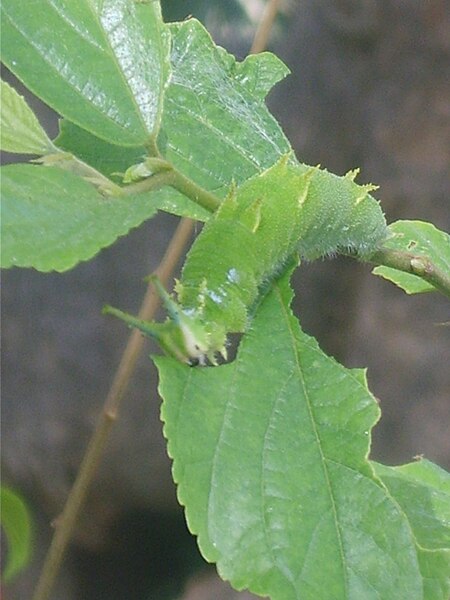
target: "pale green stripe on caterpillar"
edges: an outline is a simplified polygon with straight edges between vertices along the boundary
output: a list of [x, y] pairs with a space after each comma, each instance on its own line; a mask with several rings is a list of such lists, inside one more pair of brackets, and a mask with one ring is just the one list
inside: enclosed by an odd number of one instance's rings
[[378, 202], [368, 193], [376, 188], [371, 185], [359, 185], [354, 182], [357, 171], [348, 173], [345, 177], [339, 177], [319, 168], [289, 163], [290, 156], [286, 156], [266, 171], [248, 180], [237, 189], [233, 189], [217, 211], [207, 223], [189, 251], [180, 280], [176, 286], [178, 305], [165, 294], [165, 303], [171, 318], [163, 324], [145, 323], [109, 307], [105, 311], [113, 313], [157, 339], [167, 354], [189, 364], [206, 364], [207, 360], [215, 365], [217, 352], [226, 355], [226, 338], [228, 333], [245, 332], [253, 306], [290, 259], [297, 254], [301, 258], [309, 260], [342, 252], [351, 252], [358, 257], [363, 258], [373, 253], [387, 237], [386, 223]]

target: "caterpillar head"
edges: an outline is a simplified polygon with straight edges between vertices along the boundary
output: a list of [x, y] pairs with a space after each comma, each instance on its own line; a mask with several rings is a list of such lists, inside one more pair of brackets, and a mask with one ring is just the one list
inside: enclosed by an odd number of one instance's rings
[[153, 275], [150, 279], [161, 297], [169, 316], [165, 322], [159, 323], [140, 319], [109, 306], [104, 307], [103, 312], [117, 317], [124, 321], [131, 327], [137, 328], [146, 335], [155, 339], [167, 355], [191, 366], [211, 364], [217, 365], [217, 354], [221, 354], [226, 360], [227, 354], [225, 345], [226, 333], [223, 327], [213, 324], [205, 325], [200, 315], [195, 312], [183, 310], [168, 294], [157, 277]]
[[175, 319], [170, 315], [168, 320], [159, 327], [158, 341], [163, 350], [169, 355], [191, 366], [204, 366], [209, 363], [217, 366], [217, 353], [221, 354], [225, 360], [227, 356], [225, 344], [225, 333], [222, 327], [210, 324], [207, 328], [199, 316], [194, 314], [188, 314], [179, 308]]

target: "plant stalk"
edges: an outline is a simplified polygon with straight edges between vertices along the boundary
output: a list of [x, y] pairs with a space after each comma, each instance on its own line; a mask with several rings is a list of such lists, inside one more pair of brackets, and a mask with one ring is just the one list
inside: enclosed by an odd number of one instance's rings
[[168, 168], [142, 180], [124, 187], [120, 188], [120, 194], [124, 194], [128, 195], [156, 190], [164, 186], [171, 186], [196, 203], [210, 212], [215, 212], [221, 203], [221, 199], [200, 186], [177, 170], [169, 163], [167, 163]]
[[199, 186], [193, 181], [185, 176], [180, 172], [175, 169], [169, 172], [171, 178], [168, 184], [210, 212], [215, 212], [219, 207], [222, 200], [210, 192]]
[[256, 31], [250, 51], [250, 55], [261, 52], [267, 47], [268, 39], [270, 35], [273, 25], [281, 4], [281, 0], [269, 0], [266, 5], [265, 9]]

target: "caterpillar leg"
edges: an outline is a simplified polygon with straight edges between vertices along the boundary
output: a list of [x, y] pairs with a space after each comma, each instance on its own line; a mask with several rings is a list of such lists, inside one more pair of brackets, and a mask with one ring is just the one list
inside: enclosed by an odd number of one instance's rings
[[157, 340], [159, 339], [159, 335], [158, 327], [160, 324], [149, 321], [142, 320], [109, 305], [105, 305], [102, 310], [102, 313], [112, 315], [118, 318], [123, 321], [131, 328], [136, 328], [149, 337], [151, 337]]

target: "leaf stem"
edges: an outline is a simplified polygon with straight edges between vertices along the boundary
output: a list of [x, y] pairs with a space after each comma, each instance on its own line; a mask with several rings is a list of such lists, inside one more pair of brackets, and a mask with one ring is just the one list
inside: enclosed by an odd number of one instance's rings
[[210, 192], [199, 186], [193, 181], [185, 176], [180, 172], [174, 169], [168, 173], [171, 177], [169, 184], [183, 194], [210, 212], [215, 212], [219, 207], [222, 200]]
[[63, 151], [55, 147], [55, 152], [43, 156], [31, 162], [39, 163], [45, 166], [57, 167], [75, 174], [81, 177], [92, 184], [102, 192], [111, 195], [120, 193], [121, 188], [116, 184], [90, 165], [86, 163], [71, 153]]
[[69, 153], [59, 151], [50, 155], [44, 156], [36, 161], [48, 166], [56, 166], [75, 173], [99, 188], [101, 192], [115, 196], [128, 195], [156, 190], [166, 186], [171, 186], [205, 209], [212, 213], [216, 211], [221, 202], [220, 198], [200, 186], [177, 170], [170, 162], [158, 158], [158, 170], [152, 175], [135, 183], [123, 186], [119, 186], [86, 163]]
[[424, 256], [392, 249], [382, 248], [369, 257], [369, 261], [375, 264], [390, 267], [419, 277], [429, 283], [443, 294], [450, 298], [450, 276], [437, 267], [428, 257]]
[[134, 183], [121, 187], [117, 193], [117, 195], [131, 195], [145, 192], [154, 191], [170, 184], [170, 170], [164, 170]]
[[121, 193], [129, 195], [154, 190], [167, 185], [172, 187], [196, 203], [210, 212], [215, 212], [221, 203], [221, 199], [200, 186], [180, 172], [168, 162], [164, 169], [145, 179], [121, 188]]

